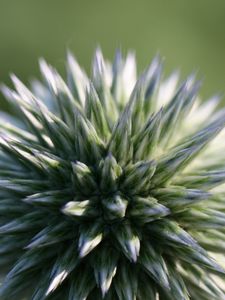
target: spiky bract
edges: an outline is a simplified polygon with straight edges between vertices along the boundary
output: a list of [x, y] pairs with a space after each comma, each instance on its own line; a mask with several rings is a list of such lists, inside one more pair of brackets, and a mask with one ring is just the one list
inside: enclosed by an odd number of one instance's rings
[[224, 137], [225, 111], [216, 109], [218, 101], [215, 97], [203, 103], [196, 97], [200, 85], [193, 75], [177, 86], [178, 72], [174, 73], [166, 79], [161, 76], [162, 66], [160, 58], [155, 58], [149, 68], [136, 80], [135, 56], [131, 53], [124, 59], [118, 51], [112, 65], [105, 61], [99, 48], [94, 56], [91, 80], [82, 70], [72, 55], [68, 53], [67, 72], [68, 77], [66, 84], [56, 70], [41, 59], [40, 64], [44, 82], [34, 81], [31, 92], [13, 75], [12, 80], [15, 86], [15, 91], [3, 86], [3, 91], [15, 113], [8, 123], [3, 114], [1, 119], [0, 186], [0, 262], [5, 275], [0, 291], [2, 299], [22, 299], [22, 294], [27, 292], [27, 299], [38, 300], [44, 299], [77, 300], [90, 299], [135, 300], [189, 300], [212, 300], [225, 299], [223, 288], [218, 280], [223, 281], [224, 271], [218, 262], [212, 259], [225, 252], [225, 190], [222, 185], [225, 180], [225, 146]]

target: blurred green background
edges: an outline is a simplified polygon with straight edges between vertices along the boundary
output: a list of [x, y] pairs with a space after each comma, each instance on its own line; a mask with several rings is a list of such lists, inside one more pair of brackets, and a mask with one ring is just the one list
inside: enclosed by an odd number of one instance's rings
[[[15, 73], [25, 82], [34, 76], [39, 76], [37, 60], [41, 55], [63, 72], [66, 49], [70, 48], [75, 54], [81, 64], [89, 71], [91, 59], [95, 46], [100, 44], [106, 57], [112, 58], [116, 48], [121, 47], [124, 52], [128, 49], [135, 49], [140, 71], [150, 61], [156, 52], [160, 53], [165, 59], [166, 72], [171, 71], [175, 68], [180, 68], [184, 77], [193, 70], [198, 70], [199, 77], [205, 78], [202, 93], [204, 97], [209, 96], [215, 92], [225, 92], [225, 0], [102, 0], [0, 0], [0, 82], [9, 83], [9, 72]], [[6, 108], [2, 96], [0, 96], [0, 106]]]

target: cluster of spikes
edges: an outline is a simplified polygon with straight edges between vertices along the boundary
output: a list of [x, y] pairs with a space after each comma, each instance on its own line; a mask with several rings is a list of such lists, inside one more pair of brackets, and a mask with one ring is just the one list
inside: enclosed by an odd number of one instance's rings
[[14, 114], [1, 113], [0, 126], [0, 255], [1, 276], [0, 298], [6, 300], [16, 299], [41, 300], [175, 300], [225, 300], [224, 288], [225, 272], [222, 266], [225, 249], [225, 140], [225, 109], [218, 109], [219, 101], [217, 96], [201, 103], [198, 94], [200, 83], [193, 74], [179, 84], [179, 73], [174, 71], [168, 78], [162, 72], [162, 60], [157, 56], [147, 69], [137, 79], [135, 56], [131, 52], [124, 58], [118, 50], [112, 64], [104, 60], [101, 50], [97, 49], [93, 59], [92, 74], [90, 80], [70, 52], [67, 62], [67, 81], [65, 82], [55, 69], [40, 59], [40, 67], [43, 79], [32, 82], [30, 90], [13, 74], [12, 79], [15, 90], [2, 85], [2, 90]]

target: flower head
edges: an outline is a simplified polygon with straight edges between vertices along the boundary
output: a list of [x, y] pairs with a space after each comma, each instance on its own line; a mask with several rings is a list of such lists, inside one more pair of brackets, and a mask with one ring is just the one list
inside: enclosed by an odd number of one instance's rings
[[137, 80], [134, 53], [129, 53], [125, 59], [118, 50], [112, 65], [104, 60], [99, 48], [94, 56], [91, 80], [84, 72], [70, 52], [67, 61], [67, 81], [65, 82], [55, 69], [41, 59], [40, 64], [43, 81], [32, 82], [32, 92], [12, 75], [15, 91], [3, 86], [2, 91], [16, 114], [6, 118], [3, 113], [0, 122], [0, 262], [5, 274], [0, 290], [1, 299], [22, 299], [24, 293], [32, 300], [50, 299], [77, 300], [89, 299], [138, 300], [175, 299], [212, 300], [225, 299], [223, 289], [218, 282], [218, 277], [223, 278], [225, 272], [212, 255], [225, 252], [225, 190], [223, 184], [225, 180], [225, 146], [224, 139], [225, 111], [216, 109], [219, 102], [216, 96], [202, 103], [197, 96], [200, 85], [193, 74], [180, 84], [178, 71], [166, 78], [162, 75], [162, 62], [158, 56]]

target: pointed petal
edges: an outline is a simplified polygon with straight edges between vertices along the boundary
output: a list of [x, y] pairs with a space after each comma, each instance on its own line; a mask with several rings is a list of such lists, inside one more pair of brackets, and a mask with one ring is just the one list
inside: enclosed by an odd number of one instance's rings
[[60, 254], [54, 265], [51, 273], [50, 280], [51, 280], [48, 288], [46, 292], [46, 297], [59, 287], [62, 283], [75, 268], [77, 265], [79, 261], [78, 259], [78, 255], [75, 250], [75, 245], [71, 244], [67, 250], [63, 253], [60, 253]]
[[195, 204], [208, 199], [212, 195], [209, 193], [201, 190], [193, 189], [188, 189], [184, 188], [185, 184], [184, 186], [174, 186], [156, 189], [152, 193], [156, 199], [160, 201], [160, 203], [161, 203], [168, 207], [174, 212], [176, 212], [183, 209], [188, 206], [195, 205]]
[[138, 261], [148, 272], [150, 276], [154, 279], [157, 284], [159, 284], [166, 289], [170, 289], [169, 281], [168, 277], [168, 273], [167, 269], [166, 264], [160, 252], [156, 251], [150, 244], [151, 243], [143, 243]]
[[151, 116], [144, 127], [137, 135], [134, 141], [134, 156], [135, 160], [139, 160], [148, 159], [154, 155], [154, 152], [157, 145], [160, 133], [161, 128], [162, 110], [162, 109], [156, 114]]
[[97, 185], [94, 179], [94, 176], [90, 168], [85, 164], [79, 161], [74, 162], [76, 163], [72, 163], [73, 177], [73, 182], [75, 186], [81, 193], [89, 195], [97, 190]]
[[124, 199], [119, 195], [116, 195], [114, 196], [102, 199], [103, 208], [105, 209], [104, 214], [109, 220], [111, 220], [125, 217], [126, 211], [128, 204], [128, 200]]
[[100, 286], [102, 294], [102, 297], [104, 297], [110, 288], [112, 281], [112, 280], [116, 273], [117, 268], [118, 254], [113, 248], [107, 247], [107, 249], [106, 246], [101, 248], [97, 254], [93, 257], [93, 264], [95, 276], [96, 281], [98, 286]]
[[77, 138], [76, 143], [77, 151], [79, 154], [79, 160], [83, 161], [85, 164], [85, 162], [93, 164], [100, 160], [102, 158], [104, 149], [104, 144], [102, 140], [101, 140], [92, 124], [86, 119], [82, 116], [81, 115], [77, 115], [75, 121], [77, 133]]
[[117, 229], [114, 233], [116, 238], [124, 253], [124, 255], [128, 257], [128, 259], [129, 259], [134, 262], [137, 261], [137, 257], [139, 256], [140, 246], [140, 241], [138, 236], [133, 231], [131, 227], [127, 224], [123, 224], [122, 226]]
[[78, 244], [79, 254], [80, 257], [84, 257], [85, 256], [89, 253], [101, 242], [103, 238], [103, 234], [98, 224], [94, 224], [94, 225], [86, 227], [80, 227], [80, 235]]
[[67, 215], [71, 216], [75, 216], [80, 217], [78, 216], [87, 217], [92, 217], [98, 215], [98, 214], [97, 210], [96, 212], [90, 200], [84, 200], [82, 201], [71, 201], [69, 202], [63, 207], [62, 212]]
[[140, 222], [142, 223], [146, 223], [151, 222], [160, 218], [166, 216], [170, 214], [170, 210], [162, 204], [158, 203], [156, 199], [148, 197], [148, 198], [135, 197], [133, 200], [132, 205], [129, 212], [129, 216], [130, 216], [136, 219]]
[[156, 165], [155, 161], [140, 161], [135, 164], [131, 165], [129, 165], [124, 171], [124, 180], [121, 184], [121, 189], [125, 191], [129, 191], [129, 193], [139, 194], [140, 192], [144, 193], [144, 192], [148, 191], [151, 184], [151, 179], [153, 176], [156, 169]]
[[86, 93], [86, 100], [85, 105], [86, 113], [88, 118], [92, 123], [95, 127], [96, 130], [100, 135], [104, 140], [108, 137], [110, 132], [109, 129], [106, 117], [105, 112], [97, 94], [97, 93], [92, 83], [90, 83]]
[[166, 154], [160, 158], [157, 164], [157, 168], [155, 174], [154, 173], [153, 185], [157, 185], [160, 182], [161, 185], [166, 183], [169, 180], [177, 173], [183, 169], [190, 161], [194, 159], [197, 154], [222, 130], [225, 124], [225, 117], [220, 119], [213, 122], [213, 123], [191, 136], [186, 139], [177, 146], [173, 148]]
[[122, 262], [121, 262], [120, 266], [117, 271], [117, 273], [115, 277], [115, 282], [114, 284], [117, 295], [120, 300], [132, 300], [136, 299], [137, 289], [137, 281], [138, 277], [137, 272], [132, 266], [124, 261]]
[[122, 169], [115, 159], [111, 153], [110, 153], [106, 156], [105, 160], [100, 163], [101, 174], [101, 178], [100, 187], [102, 192], [104, 193], [108, 193], [109, 191], [114, 192], [117, 190], [118, 186], [118, 180], [119, 178], [122, 174]]
[[92, 269], [89, 266], [85, 265], [76, 270], [71, 279], [70, 286], [69, 295], [68, 300], [86, 300], [88, 296], [92, 290], [95, 286], [95, 282]]
[[79, 65], [72, 53], [69, 51], [67, 55], [67, 73], [68, 85], [74, 96], [80, 103], [82, 105], [84, 105], [85, 97], [85, 90], [88, 83], [87, 75], [86, 75], [84, 71]]

